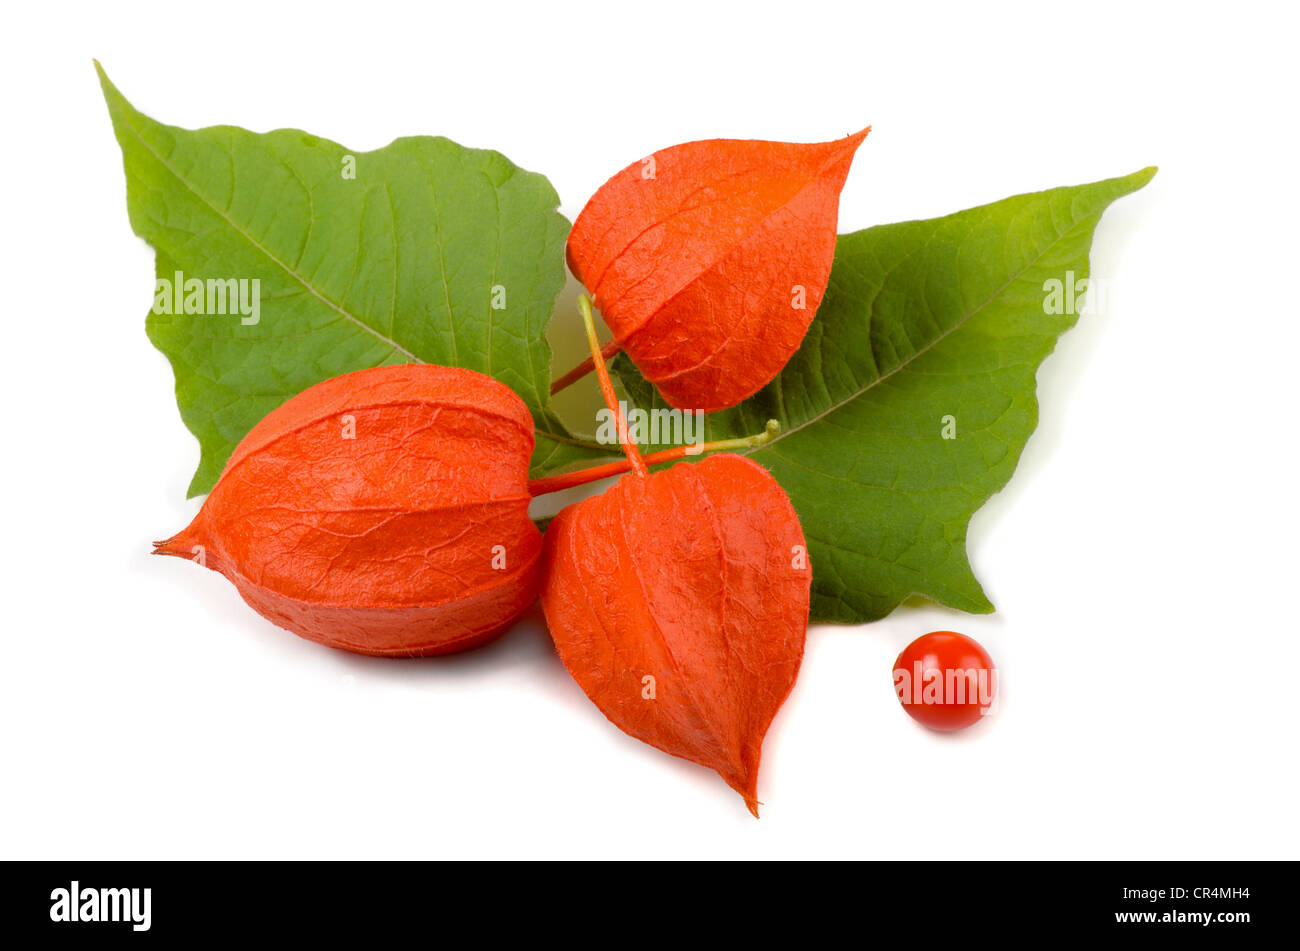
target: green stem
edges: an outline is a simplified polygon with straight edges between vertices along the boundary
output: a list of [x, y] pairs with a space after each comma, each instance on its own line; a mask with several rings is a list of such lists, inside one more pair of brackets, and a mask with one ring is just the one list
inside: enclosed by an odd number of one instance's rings
[[[768, 420], [764, 433], [749, 436], [675, 447], [646, 455], [642, 458], [646, 465], [650, 466], [716, 451], [756, 448], [766, 444], [778, 436], [780, 432], [780, 424], [776, 419]], [[574, 487], [627, 472], [633, 467], [628, 460], [620, 460], [577, 471], [532, 480], [529, 484], [530, 494], [534, 497]]]
[[604, 360], [596, 333], [591, 303], [586, 294], [579, 294], [578, 305], [584, 324], [592, 357], [604, 400], [608, 409], [615, 417], [619, 441], [632, 470], [642, 477], [647, 476], [647, 468], [639, 450], [633, 442], [629, 439], [626, 420], [616, 394]]
[[625, 455], [625, 460], [595, 466], [575, 472], [535, 479], [529, 482], [530, 495], [534, 497], [574, 487], [633, 470], [640, 477], [648, 476], [648, 466], [676, 460], [706, 452], [757, 448], [776, 438], [782, 429], [775, 418], [768, 421], [762, 434], [680, 446], [643, 456], [629, 436], [626, 420], [613, 387], [595, 329], [591, 302], [586, 294], [579, 294], [578, 305], [583, 320], [591, 353], [590, 364], [597, 373], [603, 398], [609, 410], [615, 417], [619, 441]]

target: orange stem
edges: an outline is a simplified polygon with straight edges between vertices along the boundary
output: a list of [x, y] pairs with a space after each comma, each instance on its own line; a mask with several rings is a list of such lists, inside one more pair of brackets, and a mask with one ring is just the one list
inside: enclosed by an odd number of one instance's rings
[[584, 323], [595, 369], [597, 373], [603, 397], [607, 407], [615, 415], [619, 441], [632, 470], [639, 476], [643, 477], [648, 474], [646, 464], [638, 448], [629, 438], [626, 419], [619, 404], [602, 352], [595, 330], [593, 314], [590, 299], [584, 294], [580, 294], [578, 304]]
[[[592, 355], [587, 362], [597, 373], [604, 401], [615, 417], [620, 444], [626, 458], [622, 461], [606, 463], [575, 472], [535, 479], [529, 482], [529, 494], [534, 497], [574, 487], [630, 471], [642, 477], [648, 476], [648, 465], [654, 465], [712, 451], [759, 447], [774, 439], [780, 432], [779, 422], [774, 419], [768, 421], [764, 432], [756, 435], [674, 447], [644, 456], [629, 436], [626, 419], [617, 398], [596, 333], [590, 299], [583, 293], [578, 301]], [[618, 352], [618, 344], [606, 344], [605, 351]]]
[[[775, 420], [769, 420], [764, 433], [752, 436], [679, 446], [644, 455], [643, 460], [647, 467], [713, 451], [755, 448], [769, 442], [779, 434], [781, 425]], [[624, 460], [602, 464], [578, 471], [540, 478], [529, 482], [529, 493], [534, 497], [574, 487], [627, 472], [632, 468], [630, 461]]]
[[[560, 392], [587, 375], [595, 368], [595, 360], [591, 357], [587, 357], [580, 364], [557, 379], [551, 384], [550, 391], [552, 395]], [[621, 346], [618, 341], [609, 341], [601, 350], [602, 357], [607, 360], [614, 356], [621, 351]]]
[[[530, 494], [534, 497], [574, 487], [629, 471], [632, 467], [629, 460], [625, 459], [595, 466], [575, 472], [562, 474], [531, 480], [528, 485]], [[672, 448], [643, 456], [643, 463], [648, 466], [675, 460], [699, 452], [694, 445], [685, 445]]]

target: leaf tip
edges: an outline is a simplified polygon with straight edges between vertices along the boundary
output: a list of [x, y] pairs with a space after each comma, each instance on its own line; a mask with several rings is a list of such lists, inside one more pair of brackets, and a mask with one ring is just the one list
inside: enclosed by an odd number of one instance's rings
[[1124, 194], [1130, 194], [1139, 190], [1149, 183], [1158, 171], [1158, 166], [1150, 165], [1117, 180], [1125, 189]]
[[975, 585], [975, 590], [972, 595], [970, 604], [959, 608], [967, 613], [974, 614], [991, 614], [996, 612], [996, 607], [987, 596], [977, 579]]
[[101, 62], [96, 58], [92, 58], [92, 63], [102, 88], [106, 93], [111, 90], [116, 93], [116, 90], [108, 76]]
[[109, 107], [110, 113], [115, 113], [116, 108], [129, 105], [126, 99], [109, 78], [101, 63], [98, 59], [92, 59], [105, 100]]

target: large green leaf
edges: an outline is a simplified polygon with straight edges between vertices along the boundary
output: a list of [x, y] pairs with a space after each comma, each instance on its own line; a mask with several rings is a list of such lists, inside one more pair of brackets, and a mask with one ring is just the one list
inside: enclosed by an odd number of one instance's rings
[[208, 492], [235, 445], [262, 416], [304, 388], [344, 372], [391, 363], [426, 362], [476, 369], [507, 383], [527, 402], [538, 426], [537, 464], [552, 472], [601, 453], [574, 442], [549, 407], [550, 351], [544, 331], [564, 278], [563, 249], [569, 223], [557, 212], [558, 196], [544, 176], [522, 170], [497, 152], [464, 148], [444, 138], [402, 138], [375, 152], [358, 152], [294, 129], [257, 134], [231, 126], [186, 130], [158, 123], [133, 108], [99, 69], [100, 80], [124, 159], [131, 225], [155, 250], [158, 279], [260, 281], [260, 316], [256, 322], [228, 304], [229, 316], [149, 313], [146, 332], [172, 364], [182, 419], [200, 441], [201, 459], [189, 492]]
[[[1084, 280], [1095, 226], [1109, 203], [1144, 186], [1156, 172], [1150, 167], [1126, 177], [1020, 196], [937, 219], [881, 226], [839, 237], [828, 291], [801, 349], [770, 385], [737, 408], [707, 416], [708, 439], [760, 432], [769, 417], [782, 422], [782, 436], [751, 454], [776, 476], [798, 510], [813, 557], [813, 620], [860, 622], [882, 617], [913, 593], [971, 613], [993, 610], [966, 560], [966, 532], [972, 514], [1009, 480], [1038, 416], [1035, 389], [1036, 369], [1077, 317], [1046, 304], [1048, 281]], [[665, 406], [625, 357], [614, 362], [633, 401], [644, 408]], [[955, 438], [943, 438], [946, 416], [955, 417]]]

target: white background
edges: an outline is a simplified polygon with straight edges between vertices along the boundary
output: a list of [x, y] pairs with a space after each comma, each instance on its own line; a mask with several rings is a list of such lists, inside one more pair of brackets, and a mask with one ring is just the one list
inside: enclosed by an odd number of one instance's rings
[[[1228, 13], [1175, 4], [990, 5], [669, 3], [389, 5], [372, 0], [342, 4], [223, 3], [200, 15], [175, 4], [25, 4], [6, 10], [4, 148], [3, 645], [0, 649], [0, 856], [54, 858], [211, 857], [1300, 857], [1297, 823], [1296, 392], [1296, 190], [1294, 25], [1285, 5], [1232, 4]], [[1162, 166], [1152, 185], [1109, 210], [1095, 235], [1094, 275], [1111, 283], [1110, 305], [1066, 335], [1040, 372], [1041, 423], [1010, 486], [975, 516], [971, 559], [999, 613], [978, 617], [915, 605], [864, 628], [813, 627], [800, 680], [765, 743], [759, 822], [714, 774], [636, 743], [611, 726], [567, 676], [536, 619], [489, 648], [455, 658], [408, 662], [359, 658], [304, 642], [253, 615], [225, 579], [180, 560], [150, 558], [149, 543], [186, 525], [199, 505], [184, 494], [199, 453], [174, 406], [170, 368], [142, 331], [152, 292], [152, 251], [129, 231], [121, 159], [91, 65], [92, 55], [142, 111], [173, 125], [296, 126], [365, 150], [403, 134], [437, 134], [500, 151], [555, 183], [570, 219], [611, 172], [659, 147], [708, 136], [822, 141], [873, 124], [843, 193], [840, 230], [940, 214], [1018, 193]], [[889, 680], [894, 655], [917, 634], [952, 627], [982, 640], [1002, 670], [1003, 701], [997, 715], [957, 737], [928, 734], [900, 711]]]

